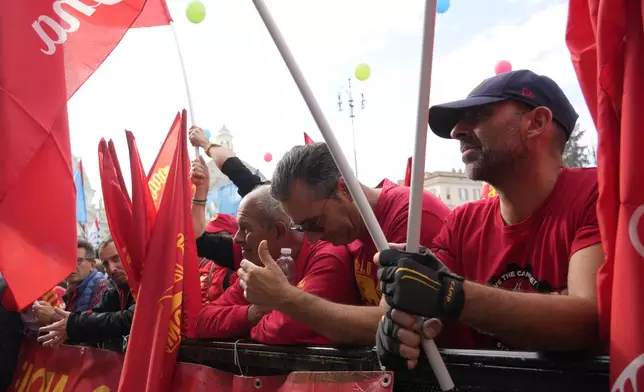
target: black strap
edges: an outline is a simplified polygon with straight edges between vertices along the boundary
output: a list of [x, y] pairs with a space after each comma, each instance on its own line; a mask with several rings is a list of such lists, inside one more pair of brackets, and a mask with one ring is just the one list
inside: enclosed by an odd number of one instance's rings
[[206, 290], [206, 296], [209, 302], [213, 300], [210, 297], [210, 289], [212, 286], [212, 278], [214, 270], [215, 265], [214, 261], [212, 262], [211, 263], [211, 268], [210, 266], [207, 282], [208, 282], [208, 286]]
[[231, 277], [234, 272], [234, 270], [230, 269], [228, 269], [224, 277], [223, 284], [223, 290], [225, 291], [230, 285], [230, 281]]

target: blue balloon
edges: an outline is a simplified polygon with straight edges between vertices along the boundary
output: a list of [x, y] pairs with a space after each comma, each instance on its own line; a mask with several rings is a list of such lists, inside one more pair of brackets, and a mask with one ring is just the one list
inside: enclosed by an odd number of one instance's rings
[[437, 8], [436, 6], [437, 13], [441, 14], [447, 12], [450, 6], [450, 0], [437, 0]]
[[211, 137], [211, 132], [209, 130], [205, 129], [204, 132], [208, 139], [212, 138]]

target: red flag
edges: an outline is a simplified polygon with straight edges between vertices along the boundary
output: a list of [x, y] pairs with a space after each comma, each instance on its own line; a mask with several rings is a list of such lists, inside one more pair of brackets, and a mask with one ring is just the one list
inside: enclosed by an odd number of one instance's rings
[[166, 182], [169, 170], [177, 144], [177, 139], [181, 129], [181, 117], [180, 113], [177, 113], [172, 125], [154, 162], [147, 176], [149, 188], [156, 207], [158, 209], [160, 205], [161, 199]]
[[154, 223], [156, 216], [156, 209], [147, 182], [147, 178], [140, 157], [134, 136], [130, 131], [125, 131], [129, 149], [132, 184], [132, 215], [135, 225], [133, 228], [135, 247], [130, 248], [130, 252], [135, 269], [142, 271], [145, 258], [145, 253]]
[[306, 132], [304, 132], [304, 141], [305, 145], [314, 144], [315, 142], [310, 138]]
[[408, 160], [405, 175], [404, 179], [404, 183], [403, 185], [408, 187], [411, 186], [411, 182], [412, 164], [412, 157], [409, 157]]
[[128, 194], [126, 185], [123, 177], [122, 172], [119, 161], [118, 161], [115, 147], [114, 142], [110, 139], [108, 142], [108, 146], [116, 174], [118, 181], [119, 186], [120, 185], [121, 189], [129, 201], [131, 196]]
[[172, 18], [167, 8], [166, 0], [148, 0], [145, 5], [144, 9], [134, 23], [133, 28], [151, 27], [158, 26], [167, 25], [172, 22]]
[[165, 391], [169, 390], [181, 336], [193, 337], [195, 321], [200, 305], [200, 292], [195, 235], [193, 231], [190, 210], [191, 189], [188, 175], [190, 164], [187, 145], [187, 116], [184, 109], [180, 130], [172, 163], [169, 170], [163, 198], [158, 211], [147, 249], [146, 264], [155, 266], [145, 270], [141, 278], [140, 289], [129, 342], [119, 386], [119, 391]]
[[[2, 298], [6, 306], [23, 308], [66, 277], [75, 268], [76, 240], [76, 228], [74, 208], [74, 186], [71, 170], [71, 153], [66, 106], [67, 101], [108, 56], [134, 22], [143, 7], [145, 0], [124, 0], [117, 2], [96, 2], [91, 6], [79, 1], [62, 3], [49, 0], [0, 1], [0, 144], [3, 150], [0, 156], [0, 269], [9, 286], [9, 293]], [[43, 220], [42, 211], [34, 206], [46, 206], [47, 217]], [[108, 19], [114, 22], [108, 28], [101, 23]], [[35, 183], [42, 192], [33, 192]], [[29, 274], [25, 274], [26, 262], [29, 266]]]
[[644, 53], [643, 6], [641, 0], [615, 2], [607, 0], [570, 0], [567, 42], [580, 83], [598, 132], [598, 164], [599, 184], [598, 215], [606, 261], [598, 274], [598, 288], [600, 332], [604, 338], [610, 337], [611, 373], [612, 391], [634, 391], [644, 387], [644, 339], [644, 291], [641, 287], [644, 283], [644, 225], [641, 218], [644, 213], [644, 184], [640, 181], [641, 151], [644, 146], [644, 135], [641, 131], [644, 116], [641, 105], [644, 100]]
[[128, 284], [135, 298], [138, 292], [141, 272], [139, 264], [132, 264], [131, 249], [141, 245], [134, 241], [134, 223], [132, 213], [132, 204], [125, 188], [121, 185], [122, 177], [116, 155], [112, 155], [105, 140], [101, 139], [99, 146], [99, 170], [101, 181], [101, 186], [107, 219], [111, 234], [128, 278]]

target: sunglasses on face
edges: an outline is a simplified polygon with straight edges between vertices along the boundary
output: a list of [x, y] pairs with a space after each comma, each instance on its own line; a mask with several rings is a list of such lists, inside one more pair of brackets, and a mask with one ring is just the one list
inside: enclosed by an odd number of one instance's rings
[[[327, 203], [328, 199], [326, 199], [323, 204], [321, 212], [316, 218], [310, 218], [300, 224], [296, 224], [292, 223], [289, 227], [290, 230], [295, 231], [302, 233], [320, 233], [324, 232], [324, 228], [321, 224], [322, 215], [323, 215], [326, 208]], [[312, 223], [313, 219], [315, 219], [315, 223]]]

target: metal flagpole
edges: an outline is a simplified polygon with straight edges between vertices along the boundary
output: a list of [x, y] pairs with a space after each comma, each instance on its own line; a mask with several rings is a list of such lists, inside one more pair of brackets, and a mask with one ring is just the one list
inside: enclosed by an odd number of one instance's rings
[[[253, 0], [254, 4], [304, 99], [329, 148], [334, 160], [347, 184], [349, 190], [358, 207], [362, 217], [379, 252], [389, 248], [387, 240], [365, 196], [355, 175], [351, 169], [330, 126], [290, 50], [263, 0]], [[430, 340], [431, 344], [424, 344], [425, 351], [443, 391], [448, 391], [454, 389], [454, 385], [436, 346]], [[433, 47], [433, 23], [435, 15], [427, 16], [430, 12], [435, 14], [436, 0], [426, 0], [425, 34], [423, 48], [427, 47], [426, 42], [431, 35]], [[428, 25], [431, 21], [431, 34], [428, 34]]]
[[[180, 42], [178, 38], [178, 35], [174, 26], [174, 22], [170, 21], [169, 25], [170, 25], [174, 39], [182, 71], [188, 102], [188, 110], [190, 114], [191, 121], [193, 125], [196, 124], [192, 96], [186, 70], [185, 63], [180, 45]], [[195, 153], [195, 157], [199, 157], [199, 147], [194, 147]]]

